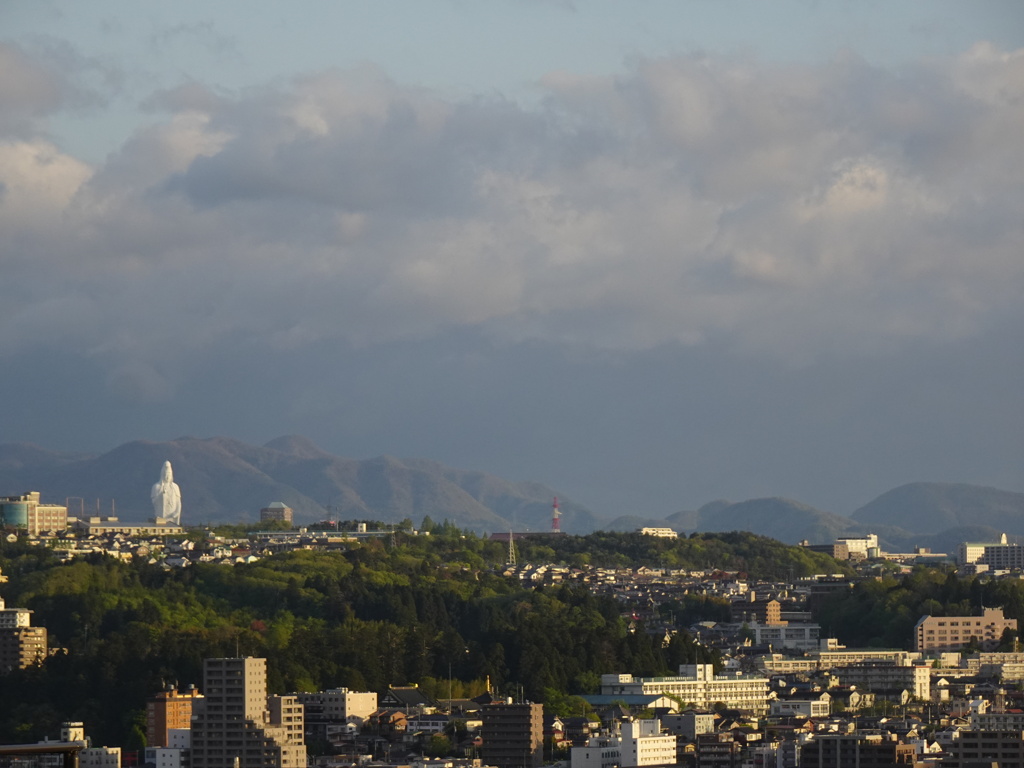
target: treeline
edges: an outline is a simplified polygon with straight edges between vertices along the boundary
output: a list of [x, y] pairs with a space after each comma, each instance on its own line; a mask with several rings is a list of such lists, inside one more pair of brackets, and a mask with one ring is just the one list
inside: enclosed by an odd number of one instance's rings
[[713, 659], [683, 633], [663, 647], [661, 637], [628, 630], [614, 601], [568, 586], [529, 590], [478, 565], [501, 556], [501, 546], [452, 531], [448, 536], [404, 538], [395, 549], [380, 539], [356, 545], [346, 552], [296, 551], [244, 565], [201, 564], [171, 571], [145, 562], [124, 563], [99, 554], [63, 565], [44, 549], [2, 543], [0, 565], [10, 580], [3, 591], [9, 605], [32, 608], [34, 623], [48, 627], [51, 645], [63, 649], [40, 667], [0, 676], [0, 742], [22, 743], [57, 734], [61, 720], [83, 720], [96, 742], [140, 748], [144, 737], [144, 700], [170, 683], [200, 685], [203, 658], [243, 655], [267, 657], [270, 691], [281, 692], [339, 687], [384, 692], [390, 684], [420, 683], [446, 696], [449, 679], [456, 696], [481, 694], [487, 680], [499, 694], [520, 690], [533, 701], [563, 701], [567, 693], [596, 692], [600, 673], [623, 671], [644, 675], [672, 674], [680, 663]]
[[[833, 594], [816, 605], [813, 611], [816, 620], [821, 624], [823, 633], [840, 638], [849, 646], [907, 648], [912, 647], [913, 629], [922, 616], [980, 615], [984, 607], [1002, 607], [1007, 618], [1017, 619], [1019, 625], [1024, 625], [1024, 582], [1009, 579], [991, 580], [960, 578], [953, 571], [921, 567], [900, 577], [887, 576], [860, 582], [852, 589]], [[1011, 650], [1015, 636], [1012, 632], [1004, 638], [1005, 650]]]

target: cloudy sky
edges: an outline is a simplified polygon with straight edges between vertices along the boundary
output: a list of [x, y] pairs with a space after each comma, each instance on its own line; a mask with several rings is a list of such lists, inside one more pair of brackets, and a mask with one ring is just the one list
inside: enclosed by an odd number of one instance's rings
[[920, 480], [975, 483], [1024, 492], [1024, 6], [1016, 0], [959, 2], [656, 0], [461, 0], [158, 2], [38, 0], [0, 4], [0, 442], [29, 441], [54, 449], [105, 451], [127, 440], [224, 435], [261, 443], [283, 434], [302, 434], [341, 456], [420, 456], [513, 479], [544, 481], [601, 514], [663, 515], [710, 501], [781, 495], [845, 514], [894, 486]]

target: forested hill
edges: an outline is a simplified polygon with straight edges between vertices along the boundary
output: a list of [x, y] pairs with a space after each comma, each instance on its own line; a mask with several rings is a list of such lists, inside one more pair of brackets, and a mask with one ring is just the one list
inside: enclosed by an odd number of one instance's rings
[[[659, 637], [627, 632], [616, 603], [571, 586], [529, 589], [496, 573], [505, 560], [506, 546], [445, 526], [438, 526], [433, 536], [400, 537], [395, 549], [376, 539], [343, 552], [297, 551], [234, 567], [206, 563], [172, 571], [145, 562], [125, 563], [100, 555], [63, 565], [47, 549], [0, 541], [0, 567], [11, 580], [2, 591], [9, 605], [31, 608], [34, 623], [48, 627], [52, 646], [66, 649], [38, 668], [0, 676], [0, 701], [20, 701], [20, 707], [0, 707], [0, 742], [23, 743], [56, 733], [62, 720], [83, 720], [98, 742], [137, 748], [144, 723], [144, 700], [171, 682], [200, 684], [203, 658], [247, 654], [268, 658], [269, 686], [274, 693], [340, 687], [381, 692], [391, 684], [419, 683], [426, 691], [446, 691], [450, 667], [456, 696], [480, 694], [488, 677], [498, 691], [515, 682], [532, 699], [550, 704], [572, 693], [594, 692], [601, 673], [623, 671], [644, 675], [671, 674], [681, 663], [709, 657], [683, 632], [664, 648]], [[801, 573], [837, 568], [833, 560], [746, 533], [667, 540], [631, 534], [596, 534], [589, 537], [562, 536], [554, 540], [520, 542], [520, 561], [664, 565]]]

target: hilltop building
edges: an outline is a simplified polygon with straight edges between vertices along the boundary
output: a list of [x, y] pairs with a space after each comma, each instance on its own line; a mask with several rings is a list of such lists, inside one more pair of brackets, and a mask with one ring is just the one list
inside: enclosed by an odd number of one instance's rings
[[1008, 546], [1007, 535], [1003, 533], [998, 542], [963, 542], [959, 545], [957, 553], [957, 565], [961, 566], [978, 563], [985, 554], [986, 549], [993, 547], [999, 547]]
[[246, 657], [205, 659], [204, 664], [204, 696], [193, 702], [191, 768], [306, 768], [306, 755], [303, 734], [303, 709], [295, 696], [266, 696], [266, 659]]
[[69, 524], [66, 505], [44, 504], [40, 503], [40, 492], [33, 491], [20, 495], [0, 498], [0, 526], [9, 526], [24, 532], [31, 536], [37, 536], [41, 533], [49, 531], [56, 532], [66, 530]]
[[266, 522], [281, 521], [286, 523], [291, 526], [293, 522], [293, 509], [279, 501], [275, 501], [260, 510], [260, 523]]

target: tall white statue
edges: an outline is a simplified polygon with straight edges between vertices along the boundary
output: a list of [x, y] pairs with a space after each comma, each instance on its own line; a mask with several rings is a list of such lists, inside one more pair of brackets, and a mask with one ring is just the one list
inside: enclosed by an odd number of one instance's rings
[[180, 525], [181, 503], [180, 487], [173, 481], [173, 473], [170, 461], [164, 461], [159, 481], [153, 485], [151, 492], [151, 498], [154, 510], [154, 516], [176, 525]]

